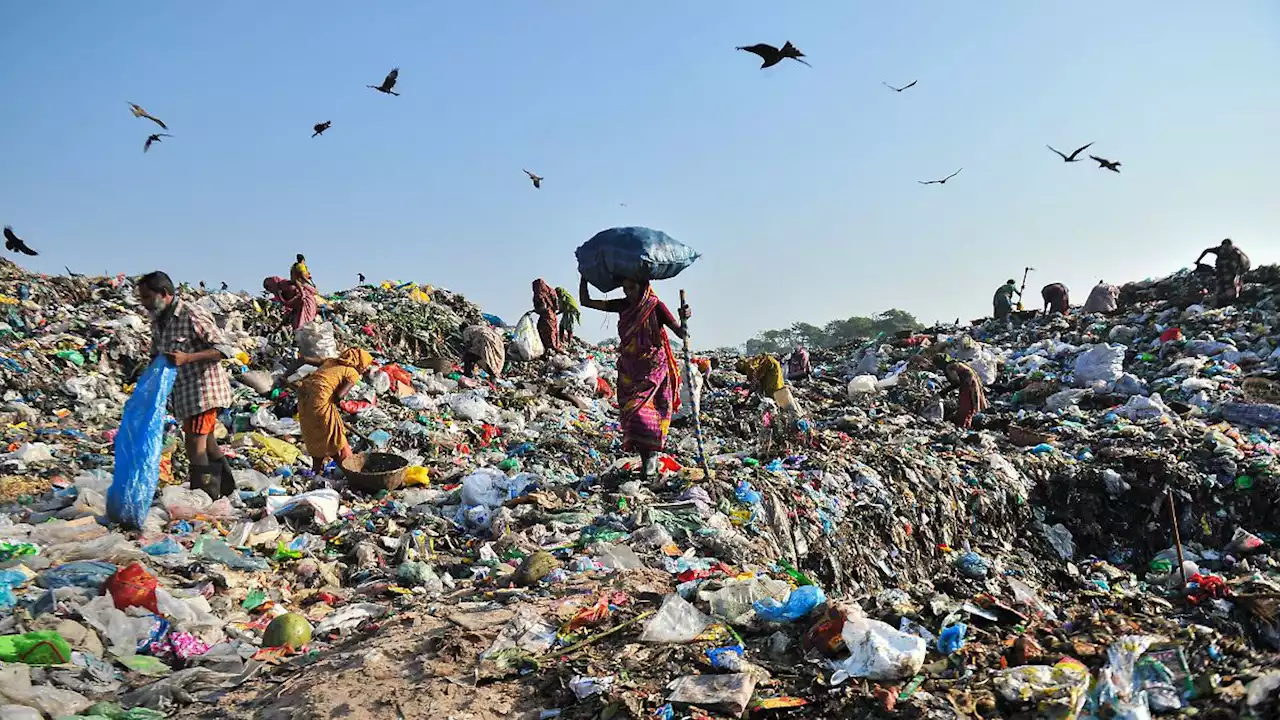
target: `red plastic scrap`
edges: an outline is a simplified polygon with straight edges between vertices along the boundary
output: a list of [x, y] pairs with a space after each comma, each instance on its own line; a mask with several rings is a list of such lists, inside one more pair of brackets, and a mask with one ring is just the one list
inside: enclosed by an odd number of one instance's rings
[[156, 578], [148, 572], [144, 565], [138, 562], [134, 562], [113, 574], [103, 586], [103, 592], [111, 595], [115, 607], [122, 611], [130, 607], [142, 607], [158, 614], [156, 592], [158, 582]]
[[1197, 604], [1209, 598], [1217, 599], [1231, 596], [1231, 590], [1222, 577], [1214, 575], [1204, 575], [1197, 573], [1187, 579], [1190, 591], [1187, 596], [1188, 603]]

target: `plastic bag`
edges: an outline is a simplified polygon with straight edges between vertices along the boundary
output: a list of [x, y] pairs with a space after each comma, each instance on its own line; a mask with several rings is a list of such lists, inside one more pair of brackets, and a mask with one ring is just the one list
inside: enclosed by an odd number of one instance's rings
[[545, 351], [532, 313], [526, 313], [517, 324], [514, 333], [514, 338], [511, 344], [512, 351], [518, 359], [527, 361], [541, 357]]
[[144, 523], [158, 483], [160, 458], [163, 446], [167, 401], [177, 375], [177, 369], [162, 356], [156, 358], [143, 373], [132, 394], [125, 404], [119, 431], [114, 440], [115, 465], [112, 484], [107, 493], [107, 515], [111, 521], [140, 529]]
[[252, 389], [260, 395], [264, 396], [269, 395], [274, 385], [274, 380], [269, 373], [262, 371], [251, 371], [240, 374], [238, 380], [243, 384]]
[[338, 348], [333, 325], [327, 322], [314, 321], [298, 329], [296, 335], [296, 342], [300, 355], [305, 357], [328, 358], [336, 358], [338, 354]]
[[995, 671], [993, 679], [994, 688], [1006, 699], [1015, 703], [1035, 703], [1037, 710], [1049, 717], [1077, 717], [1086, 702], [1090, 679], [1089, 671], [1078, 663], [1065, 660], [1054, 666], [1034, 665], [1023, 666]]
[[926, 641], [919, 637], [900, 632], [884, 622], [863, 617], [849, 617], [842, 630], [842, 637], [851, 654], [848, 659], [835, 663], [835, 670], [830, 683], [836, 685], [848, 677], [859, 677], [877, 680], [894, 680], [909, 677], [919, 672], [923, 664], [927, 650]]
[[140, 563], [135, 562], [119, 570], [106, 581], [105, 589], [112, 598], [116, 608], [120, 610], [125, 610], [131, 607], [143, 607], [154, 613], [158, 613], [156, 594], [158, 581], [155, 576], [148, 572], [145, 566]]
[[757, 614], [763, 619], [774, 622], [793, 621], [801, 619], [810, 614], [815, 608], [826, 600], [824, 592], [818, 587], [814, 585], [803, 585], [791, 592], [784, 604], [772, 598], [766, 598], [756, 602], [753, 606]]
[[490, 508], [500, 507], [508, 498], [508, 492], [509, 480], [503, 472], [493, 468], [480, 468], [463, 479], [460, 497], [462, 505], [467, 507], [478, 506], [484, 506]]
[[699, 611], [691, 604], [675, 593], [667, 596], [657, 613], [649, 619], [640, 638], [640, 642], [655, 643], [691, 643], [711, 623], [711, 619]]
[[848, 385], [848, 394], [851, 400], [856, 400], [859, 395], [867, 393], [875, 392], [877, 383], [875, 375], [858, 375]]
[[575, 251], [579, 273], [602, 292], [608, 292], [621, 287], [623, 278], [641, 281], [674, 278], [699, 258], [700, 254], [660, 231], [642, 227], [620, 227], [605, 230], [595, 235]]
[[1097, 383], [1110, 384], [1119, 379], [1124, 373], [1124, 361], [1126, 349], [1123, 345], [1098, 344], [1090, 346], [1087, 350], [1076, 357], [1074, 364], [1074, 378], [1078, 387], [1090, 387]]
[[466, 420], [480, 422], [493, 420], [498, 414], [496, 409], [488, 403], [484, 396], [480, 393], [474, 391], [446, 396], [443, 400], [455, 417]]

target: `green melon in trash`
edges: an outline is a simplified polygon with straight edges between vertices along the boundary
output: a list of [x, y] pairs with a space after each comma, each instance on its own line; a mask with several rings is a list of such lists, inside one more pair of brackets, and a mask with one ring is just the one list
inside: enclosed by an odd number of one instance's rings
[[273, 619], [265, 630], [263, 643], [263, 647], [276, 647], [285, 646], [291, 649], [297, 649], [309, 643], [312, 637], [312, 626], [302, 615], [295, 613], [287, 613]]

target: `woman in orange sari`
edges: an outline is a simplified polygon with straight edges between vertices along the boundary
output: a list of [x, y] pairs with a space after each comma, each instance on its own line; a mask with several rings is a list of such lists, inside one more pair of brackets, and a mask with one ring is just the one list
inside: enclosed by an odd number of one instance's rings
[[[624, 437], [624, 450], [640, 454], [642, 478], [648, 479], [656, 474], [658, 453], [662, 452], [673, 413], [679, 408], [678, 388], [680, 380], [678, 366], [668, 338], [667, 329], [683, 339], [686, 332], [666, 306], [658, 298], [648, 283], [628, 279], [623, 281], [624, 299], [597, 300], [590, 297], [587, 279], [583, 277], [580, 282], [579, 296], [581, 306], [619, 314], [618, 396], [620, 411], [620, 427]], [[690, 318], [689, 308], [680, 307], [681, 318]]]
[[319, 365], [319, 369], [302, 380], [298, 390], [298, 413], [304, 442], [308, 453], [313, 458], [313, 469], [317, 474], [323, 471], [326, 460], [331, 457], [340, 461], [350, 456], [352, 452], [345, 435], [345, 428], [338, 405], [342, 399], [360, 380], [361, 376], [372, 364], [373, 358], [367, 351], [357, 348], [347, 348], [335, 359], [304, 358], [305, 363]]

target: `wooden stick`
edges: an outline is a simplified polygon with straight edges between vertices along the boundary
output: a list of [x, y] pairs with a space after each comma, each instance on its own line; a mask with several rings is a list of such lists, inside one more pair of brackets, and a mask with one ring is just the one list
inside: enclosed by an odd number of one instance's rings
[[600, 633], [580, 642], [560, 650], [553, 654], [535, 659], [540, 663], [567, 656], [604, 638], [614, 634], [655, 614], [657, 611], [649, 610], [604, 632]]
[[[683, 310], [687, 305], [685, 289], [680, 289], [680, 316], [681, 326], [684, 331], [683, 344], [683, 354], [686, 376], [690, 389], [690, 401], [694, 402], [693, 391], [691, 354], [687, 320], [683, 316]], [[697, 459], [706, 479], [713, 478], [705, 452], [700, 419], [700, 408], [695, 405], [693, 412]], [[677, 387], [677, 395], [679, 392], [679, 387]]]
[[1173, 535], [1177, 557], [1184, 589], [1187, 583], [1187, 578], [1184, 563], [1184, 558], [1181, 543], [1177, 516], [1172, 491], [1172, 487], [1168, 486], [1166, 491], [1171, 520]]

